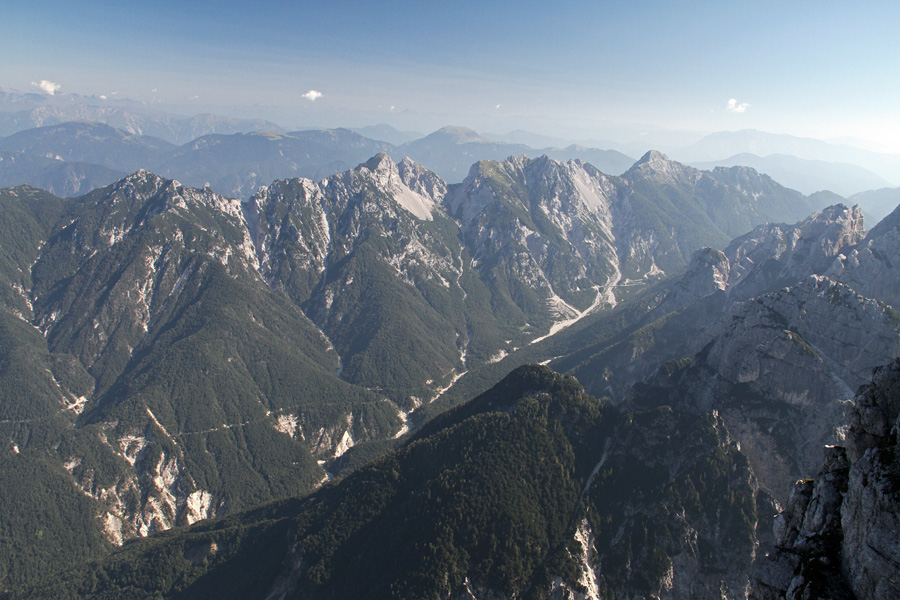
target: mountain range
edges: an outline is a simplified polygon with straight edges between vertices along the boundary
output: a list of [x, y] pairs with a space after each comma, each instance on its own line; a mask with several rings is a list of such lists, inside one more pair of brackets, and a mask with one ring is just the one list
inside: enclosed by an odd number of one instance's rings
[[[208, 187], [228, 197], [245, 197], [273, 180], [300, 176], [318, 180], [351, 168], [379, 152], [387, 152], [396, 162], [407, 156], [434, 171], [450, 184], [463, 181], [472, 162], [485, 159], [502, 160], [512, 155], [545, 156], [559, 160], [580, 159], [607, 173], [624, 173], [635, 161], [618, 152], [574, 145], [536, 150], [523, 144], [494, 142], [466, 128], [446, 127], [430, 135], [397, 146], [359, 135], [349, 130], [308, 130], [287, 133], [274, 129], [243, 133], [204, 135], [178, 147], [164, 140], [82, 120], [20, 131], [0, 141], [0, 185], [9, 186], [27, 183], [65, 197], [74, 197], [117, 180], [129, 172], [145, 168], [195, 187]], [[802, 159], [784, 155], [762, 157], [745, 153], [720, 161], [694, 163], [701, 169], [714, 170], [716, 166], [748, 166], [808, 195], [817, 209], [838, 202], [859, 203], [872, 221], [885, 217], [898, 202], [899, 194], [886, 180], [856, 165]], [[386, 126], [365, 132], [398, 140], [409, 137]]]
[[[205, 521], [139, 542], [21, 597], [114, 597], [127, 589], [136, 597], [209, 595], [511, 597], [746, 595], [757, 545], [771, 542], [769, 514], [788, 504], [791, 478], [813, 476], [820, 444], [838, 439], [854, 388], [898, 353], [898, 208], [867, 233], [859, 207], [825, 206], [745, 166], [699, 171], [651, 150], [617, 177], [579, 160], [519, 156], [474, 162], [460, 183], [449, 184], [434, 172], [348, 131], [214, 135], [190, 151], [228, 156], [228, 142], [249, 139], [286, 150], [297, 142], [342, 145], [347, 139], [376, 154], [334, 176], [269, 180], [238, 200], [141, 170], [82, 196], [66, 199], [25, 185], [0, 191], [2, 390], [0, 400], [4, 482], [0, 503], [3, 585], [13, 593], [63, 569], [72, 552], [98, 559], [128, 540]], [[163, 148], [102, 129], [127, 154]], [[456, 389], [485, 394], [433, 418], [438, 408], [457, 403]], [[500, 377], [528, 360], [574, 374], [582, 384], [534, 365]]]
[[[426, 148], [433, 158], [443, 154], [442, 161], [431, 164], [424, 154], [409, 156], [437, 173], [450, 183], [462, 181], [469, 163], [484, 159], [503, 159], [511, 155], [525, 154], [535, 157], [545, 154], [558, 159], [581, 158], [608, 173], [621, 173], [631, 163], [621, 155], [639, 156], [654, 146], [678, 160], [705, 168], [716, 166], [749, 166], [773, 176], [777, 180], [804, 193], [827, 189], [845, 196], [875, 188], [897, 186], [900, 182], [900, 156], [864, 149], [864, 142], [832, 142], [753, 130], [717, 132], [708, 135], [671, 131], [644, 125], [610, 128], [603, 139], [567, 139], [518, 130], [504, 134], [474, 134], [475, 139], [459, 139], [461, 152], [449, 157], [445, 139], [443, 148]], [[180, 146], [206, 135], [313, 129], [308, 127], [285, 127], [259, 119], [240, 119], [209, 114], [183, 115], [186, 108], [138, 102], [116, 97], [100, 97], [61, 93], [50, 95], [0, 89], [0, 137], [29, 129], [83, 120], [110, 125], [133, 135], [149, 135]], [[351, 130], [370, 139], [381, 140], [396, 146], [411, 143], [427, 136], [413, 131], [402, 131], [383, 123], [376, 126], [356, 127]], [[461, 136], [453, 134], [466, 128], [452, 127], [438, 137], [473, 138], [471, 132]], [[328, 174], [349, 168], [367, 158], [358, 156]], [[147, 168], [159, 171], [154, 165], [141, 164], [125, 171]], [[464, 151], [480, 149], [481, 155], [463, 156]], [[750, 155], [737, 162], [733, 159], [738, 155]], [[284, 172], [278, 178], [300, 174]], [[221, 193], [240, 196], [221, 189], [216, 189]], [[877, 220], [887, 212], [873, 215]], [[396, 161], [404, 156], [391, 154]]]
[[[869, 170], [855, 165], [817, 160], [807, 160], [784, 154], [775, 154], [762, 157], [748, 153], [740, 153], [725, 159], [708, 162], [692, 162], [692, 166], [702, 169], [712, 169], [718, 166], [746, 166], [771, 176], [781, 184], [806, 194], [827, 190], [846, 197], [865, 191], [891, 187], [888, 181]], [[885, 216], [882, 212], [877, 218]]]
[[191, 116], [176, 115], [159, 109], [124, 99], [120, 100], [81, 96], [76, 94], [62, 94], [51, 96], [0, 89], [0, 135], [10, 135], [28, 129], [52, 126], [74, 121], [86, 121], [105, 124], [137, 136], [145, 135], [162, 139], [173, 144], [183, 144], [204, 135], [215, 133], [226, 134], [281, 129], [276, 124], [260, 119], [240, 119], [205, 113]]
[[[536, 150], [523, 145], [492, 142], [467, 129], [447, 127], [421, 139], [397, 146], [365, 137], [346, 129], [285, 132], [273, 129], [243, 133], [203, 135], [179, 147], [156, 137], [132, 133], [100, 123], [76, 121], [23, 130], [0, 140], [0, 147], [27, 156], [33, 161], [40, 157], [66, 163], [79, 163], [81, 169], [94, 165], [93, 177], [69, 196], [92, 190], [89, 186], [102, 174], [108, 178], [107, 184], [129, 172], [145, 168], [198, 187], [208, 186], [229, 197], [245, 197], [275, 179], [301, 176], [318, 180], [348, 169], [380, 152], [388, 153], [398, 161], [407, 156], [427, 166], [451, 183], [461, 182], [473, 161], [490, 159], [501, 160], [513, 155], [548, 156], [564, 160], [580, 158], [607, 172], [621, 173], [635, 161], [617, 152], [573, 146], [563, 149]], [[0, 164], [0, 182], [16, 185], [26, 183], [40, 187], [45, 182], [56, 183], [48, 178], [43, 161], [28, 172], [21, 157], [15, 170]]]
[[747, 129], [737, 131], [711, 133], [691, 145], [671, 149], [671, 154], [679, 160], [691, 163], [721, 160], [745, 153], [761, 157], [768, 157], [774, 155], [786, 155], [807, 161], [822, 161], [830, 163], [849, 164], [864, 168], [889, 181], [895, 186], [900, 182], [900, 155], [876, 152], [842, 144], [834, 144], [819, 140]]

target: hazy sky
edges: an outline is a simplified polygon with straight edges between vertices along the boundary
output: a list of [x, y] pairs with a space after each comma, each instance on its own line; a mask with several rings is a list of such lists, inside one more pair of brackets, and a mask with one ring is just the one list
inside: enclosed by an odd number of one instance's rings
[[8, 2], [0, 21], [0, 87], [35, 91], [42, 80], [46, 90], [192, 106], [225, 114], [270, 118], [284, 125], [355, 126], [385, 122], [426, 132], [451, 123], [499, 133], [519, 128], [562, 137], [599, 137], [625, 124], [704, 132], [750, 128], [821, 138], [857, 137], [900, 149], [900, 1], [859, 2], [600, 2], [402, 2], [343, 1], [311, 2], [196, 2], [79, 0], [67, 2]]

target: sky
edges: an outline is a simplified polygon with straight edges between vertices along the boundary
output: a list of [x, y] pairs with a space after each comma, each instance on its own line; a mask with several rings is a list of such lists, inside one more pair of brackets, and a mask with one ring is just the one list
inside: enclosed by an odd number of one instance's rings
[[832, 140], [854, 139], [893, 153], [900, 151], [900, 2], [875, 0], [861, 3], [788, 1], [720, 2], [597, 1], [391, 2], [332, 0], [327, 2], [147, 1], [7, 2], [0, 25], [0, 88], [43, 93], [68, 93], [130, 99], [166, 107], [270, 119], [284, 126], [360, 126], [385, 122], [398, 128], [428, 132], [450, 123], [496, 134], [521, 129], [558, 137], [585, 139], [665, 131], [703, 133], [752, 129]]

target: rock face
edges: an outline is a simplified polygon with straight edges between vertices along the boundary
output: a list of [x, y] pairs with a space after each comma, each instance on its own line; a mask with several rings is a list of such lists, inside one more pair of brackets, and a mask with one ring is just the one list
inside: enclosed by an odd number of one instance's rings
[[841, 519], [843, 534], [842, 555], [850, 586], [858, 598], [874, 598], [879, 600], [898, 597], [900, 593], [900, 550], [897, 543], [897, 533], [900, 529], [900, 467], [900, 449], [897, 444], [900, 437], [900, 360], [875, 371], [871, 385], [863, 389], [858, 397], [850, 428], [848, 449], [853, 462], [847, 490], [841, 508]]
[[723, 251], [708, 247], [704, 247], [694, 252], [684, 274], [676, 279], [660, 302], [654, 306], [646, 318], [649, 322], [686, 307], [700, 299], [707, 298], [727, 289], [731, 272], [731, 264], [729, 258]]
[[[821, 276], [811, 276], [801, 283], [733, 305], [715, 321], [699, 327], [700, 333], [686, 347], [689, 360], [664, 365], [656, 374], [633, 388], [626, 402], [639, 406], [669, 403], [701, 412], [717, 410], [748, 457], [763, 489], [783, 503], [790, 492], [787, 481], [815, 473], [820, 463], [819, 447], [840, 440], [839, 426], [846, 421], [849, 398], [855, 388], [862, 384], [872, 367], [900, 353], [900, 326], [891, 310], [882, 303], [861, 296], [848, 287]], [[671, 317], [656, 334], [656, 339], [668, 339], [688, 326]], [[662, 357], [664, 346], [647, 353], [647, 359]], [[683, 311], [683, 318], [698, 319], [695, 311]]]
[[750, 596], [759, 600], [818, 598], [853, 599], [853, 595], [843, 578], [840, 570], [841, 548], [841, 532], [840, 509], [842, 497], [847, 489], [849, 467], [845, 450], [840, 447], [827, 447], [825, 453], [825, 465], [816, 480], [806, 479], [795, 484], [785, 509], [775, 520], [774, 531], [776, 552], [755, 563], [754, 586]]
[[695, 356], [694, 367], [715, 373], [715, 383], [704, 389], [703, 376], [691, 385], [693, 402], [698, 402], [700, 410], [718, 410], [750, 459], [761, 485], [781, 501], [786, 498], [783, 480], [816, 472], [820, 459], [818, 448], [837, 439], [836, 427], [846, 421], [847, 400], [875, 364], [900, 353], [900, 329], [883, 306], [823, 277], [812, 276], [801, 284], [739, 304], [707, 331], [711, 343]]
[[752, 391], [790, 403], [801, 404], [812, 401], [820, 390], [809, 382], [786, 377], [787, 372], [776, 372], [777, 365], [789, 355], [804, 356], [827, 367], [841, 391], [854, 389], [865, 381], [865, 376], [877, 362], [900, 351], [897, 338], [898, 326], [892, 315], [881, 303], [864, 297], [848, 287], [821, 276], [812, 275], [798, 284], [734, 305], [727, 315], [710, 327], [707, 333], [713, 344], [709, 349], [709, 363], [724, 379], [748, 385]]
[[855, 400], [846, 447], [826, 447], [824, 467], [815, 480], [804, 480], [796, 483], [784, 512], [775, 519], [775, 549], [757, 560], [754, 567], [751, 597], [757, 599], [794, 598], [861, 598], [886, 599], [900, 596], [900, 549], [897, 544], [897, 533], [900, 529], [900, 501], [898, 497], [898, 483], [900, 479], [898, 437], [900, 422], [900, 358], [889, 365], [875, 369], [871, 383], [861, 388]]

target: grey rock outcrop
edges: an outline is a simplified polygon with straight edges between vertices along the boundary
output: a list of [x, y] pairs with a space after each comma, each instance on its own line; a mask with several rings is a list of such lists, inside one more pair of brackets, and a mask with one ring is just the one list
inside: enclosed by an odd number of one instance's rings
[[861, 388], [856, 398], [847, 439], [847, 447], [826, 447], [824, 468], [816, 479], [797, 481], [784, 512], [775, 519], [775, 550], [758, 559], [754, 565], [751, 597], [759, 600], [780, 599], [847, 598], [888, 599], [900, 596], [900, 505], [898, 429], [900, 425], [900, 358], [890, 364], [874, 370], [871, 383]]
[[850, 585], [857, 597], [883, 600], [900, 597], [900, 493], [900, 447], [897, 442], [900, 431], [900, 359], [875, 371], [872, 384], [866, 387], [858, 397], [856, 409], [852, 417], [848, 448], [855, 462], [850, 472], [848, 487], [841, 506], [843, 566], [848, 576]]
[[816, 480], [807, 479], [796, 482], [784, 512], [776, 517], [774, 528], [776, 552], [755, 564], [753, 596], [756, 600], [831, 598], [838, 600], [854, 598], [840, 572], [841, 537], [840, 506], [847, 485], [849, 468], [845, 448], [828, 446], [825, 450], [825, 465]]
[[[838, 204], [826, 208], [793, 225], [767, 224], [735, 239], [724, 251], [729, 261], [725, 288], [733, 298], [746, 299], [775, 288], [791, 285], [810, 274], [820, 274], [845, 284], [867, 297], [882, 301], [894, 307], [900, 306], [900, 207], [866, 233], [862, 209], [858, 205], [851, 208]], [[693, 264], [685, 277], [691, 277]]]

